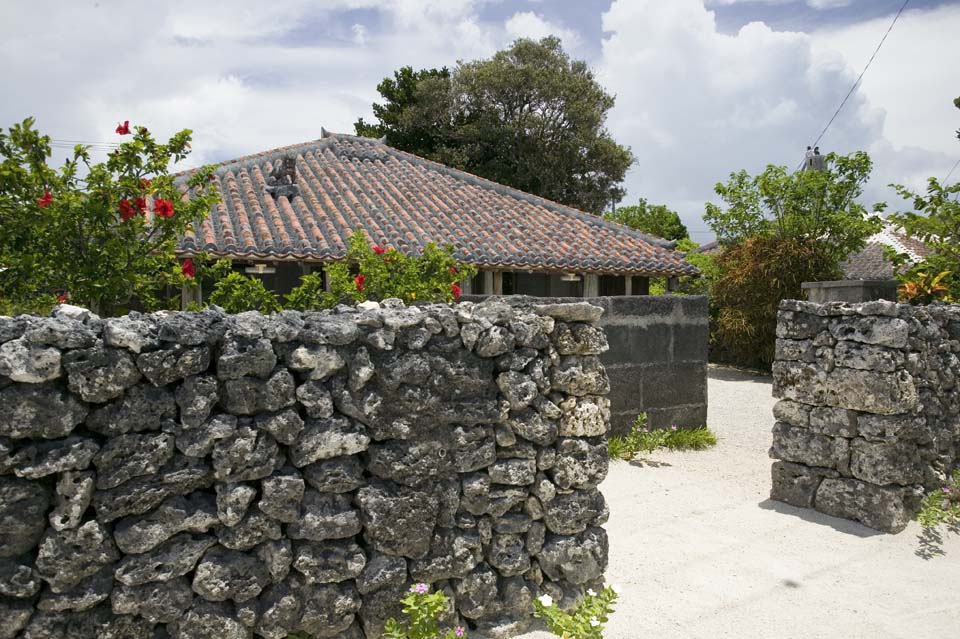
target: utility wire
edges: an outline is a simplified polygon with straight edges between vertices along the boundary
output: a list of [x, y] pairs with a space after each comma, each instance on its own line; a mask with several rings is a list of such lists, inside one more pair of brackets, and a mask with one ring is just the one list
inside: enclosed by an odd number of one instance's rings
[[949, 172], [946, 176], [941, 182], [941, 186], [942, 185], [946, 186], [947, 182], [949, 179], [960, 165], [960, 159], [958, 159]]
[[[910, 0], [905, 0], [896, 14], [893, 20], [884, 34], [864, 68], [859, 75], [824, 128], [811, 146], [816, 147], [828, 130], [839, 114], [862, 80], [866, 72], [869, 68], [895, 25], [908, 4]], [[799, 164], [803, 167], [803, 161]]]

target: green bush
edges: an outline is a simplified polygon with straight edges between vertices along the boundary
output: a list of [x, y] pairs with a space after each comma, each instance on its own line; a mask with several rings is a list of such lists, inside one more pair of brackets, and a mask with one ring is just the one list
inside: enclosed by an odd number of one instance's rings
[[560, 610], [549, 594], [540, 595], [534, 602], [534, 616], [543, 619], [552, 633], [564, 639], [602, 639], [604, 626], [608, 621], [618, 597], [617, 588], [610, 586], [597, 593], [591, 589], [587, 590], [585, 596], [575, 608], [569, 611]]
[[941, 525], [954, 528], [960, 527], [960, 470], [957, 470], [942, 488], [933, 491], [926, 496], [917, 517], [921, 525], [925, 528], [935, 528]]
[[704, 450], [716, 445], [718, 440], [715, 434], [705, 426], [693, 429], [681, 429], [675, 425], [667, 429], [652, 429], [647, 426], [646, 414], [641, 414], [637, 418], [630, 433], [623, 437], [611, 437], [608, 441], [608, 456], [612, 459], [616, 459], [628, 461], [633, 459], [641, 453], [649, 453], [661, 448], [665, 448], [673, 450]]
[[441, 635], [445, 639], [457, 639], [465, 636], [465, 630], [461, 626], [441, 632], [438, 618], [447, 608], [449, 601], [444, 592], [440, 589], [430, 594], [428, 585], [424, 583], [419, 583], [412, 586], [406, 596], [401, 599], [403, 606], [403, 613], [407, 617], [407, 621], [398, 621], [393, 618], [388, 619], [385, 625], [383, 636], [387, 639], [439, 639]]
[[256, 310], [266, 314], [281, 310], [281, 306], [278, 297], [264, 286], [261, 280], [245, 276], [235, 272], [231, 272], [216, 283], [209, 299], [209, 303], [222, 307], [227, 313], [239, 313], [252, 310]]

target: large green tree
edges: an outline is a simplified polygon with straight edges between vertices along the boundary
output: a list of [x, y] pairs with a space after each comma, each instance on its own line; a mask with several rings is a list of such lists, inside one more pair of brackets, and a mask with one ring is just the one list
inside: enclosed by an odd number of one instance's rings
[[377, 85], [385, 103], [373, 105], [376, 124], [360, 120], [354, 125], [358, 135], [385, 137], [389, 145], [564, 204], [599, 214], [625, 195], [621, 183], [634, 158], [629, 149], [614, 142], [605, 126], [607, 114], [614, 104], [614, 97], [603, 90], [584, 61], [570, 59], [555, 36], [537, 41], [522, 39], [488, 59], [459, 63], [452, 69], [414, 71], [407, 66]]
[[663, 205], [651, 205], [644, 198], [640, 198], [638, 205], [615, 208], [615, 211], [604, 214], [605, 218], [630, 227], [636, 230], [669, 240], [677, 240], [689, 238], [688, 230], [676, 212]]
[[[42, 300], [67, 299], [106, 314], [118, 313], [134, 303], [151, 308], [165, 306], [164, 288], [181, 282], [194, 271], [191, 263], [184, 272], [174, 254], [177, 238], [204, 217], [217, 198], [208, 180], [211, 170], [205, 167], [178, 184], [168, 168], [189, 155], [190, 130], [181, 131], [164, 144], [157, 142], [145, 127], [117, 126], [119, 146], [104, 162], [93, 162], [88, 148], [78, 144], [64, 164], [57, 169], [48, 164], [51, 154], [50, 137], [39, 134], [30, 118], [0, 134], [0, 302], [8, 308], [38, 309]], [[194, 193], [190, 199], [183, 198], [186, 188]]]

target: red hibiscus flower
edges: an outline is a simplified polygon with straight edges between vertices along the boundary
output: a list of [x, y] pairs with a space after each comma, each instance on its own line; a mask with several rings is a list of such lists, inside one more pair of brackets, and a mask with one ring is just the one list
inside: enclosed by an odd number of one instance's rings
[[49, 190], [45, 190], [45, 191], [42, 197], [38, 199], [38, 205], [40, 208], [44, 208], [48, 206], [48, 205], [52, 203], [53, 199], [52, 195]]
[[373, 252], [379, 255], [385, 254], [386, 250], [384, 247], [380, 246], [375, 246], [373, 247], [372, 248]]
[[141, 214], [145, 213], [147, 206], [145, 198], [136, 198], [134, 201], [134, 205]]
[[69, 292], [63, 292], [57, 296], [57, 302], [61, 304], [65, 303], [68, 301], [69, 297]]
[[149, 191], [152, 185], [152, 181], [149, 179], [144, 178], [140, 180], [140, 186], [141, 190], [145, 191]]
[[116, 133], [120, 135], [127, 135], [131, 133], [129, 125], [129, 121], [127, 120], [122, 124], [118, 124], [116, 129]]
[[451, 274], [455, 274], [457, 273], [457, 269], [455, 267], [451, 267], [450, 266], [449, 271]]
[[195, 267], [191, 259], [187, 258], [181, 266], [181, 271], [184, 276], [191, 279], [195, 277]]
[[174, 215], [174, 211], [173, 204], [169, 201], [158, 197], [154, 202], [154, 211], [156, 215], [160, 217], [169, 218]]
[[126, 222], [133, 218], [137, 214], [132, 204], [125, 198], [120, 200], [119, 205], [119, 210], [120, 216], [122, 221]]
[[363, 273], [357, 275], [354, 279], [354, 281], [358, 291], [362, 293], [365, 280]]
[[461, 287], [455, 283], [451, 285], [451, 290], [455, 301], [458, 301], [462, 291]]

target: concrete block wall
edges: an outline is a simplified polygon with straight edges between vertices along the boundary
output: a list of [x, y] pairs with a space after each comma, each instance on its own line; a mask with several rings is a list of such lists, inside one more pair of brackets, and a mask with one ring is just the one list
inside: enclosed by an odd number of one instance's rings
[[[638, 414], [647, 412], [649, 425], [654, 428], [667, 428], [674, 424], [683, 428], [695, 428], [707, 424], [707, 353], [709, 332], [707, 298], [703, 296], [624, 296], [581, 298], [550, 298], [551, 302], [585, 301], [605, 309], [597, 325], [606, 331], [610, 349], [600, 356], [610, 380], [611, 432], [614, 436], [629, 432]], [[527, 304], [539, 299], [519, 296], [501, 298], [514, 304]]]
[[773, 365], [774, 395], [782, 400], [775, 405], [771, 457], [778, 460], [773, 464], [771, 499], [860, 522], [872, 528], [890, 532], [900, 532], [917, 512], [924, 492], [937, 487], [960, 462], [960, 306], [938, 305], [919, 307], [885, 301], [851, 304], [836, 302], [824, 304], [788, 300], [781, 303], [777, 329], [776, 359]]

